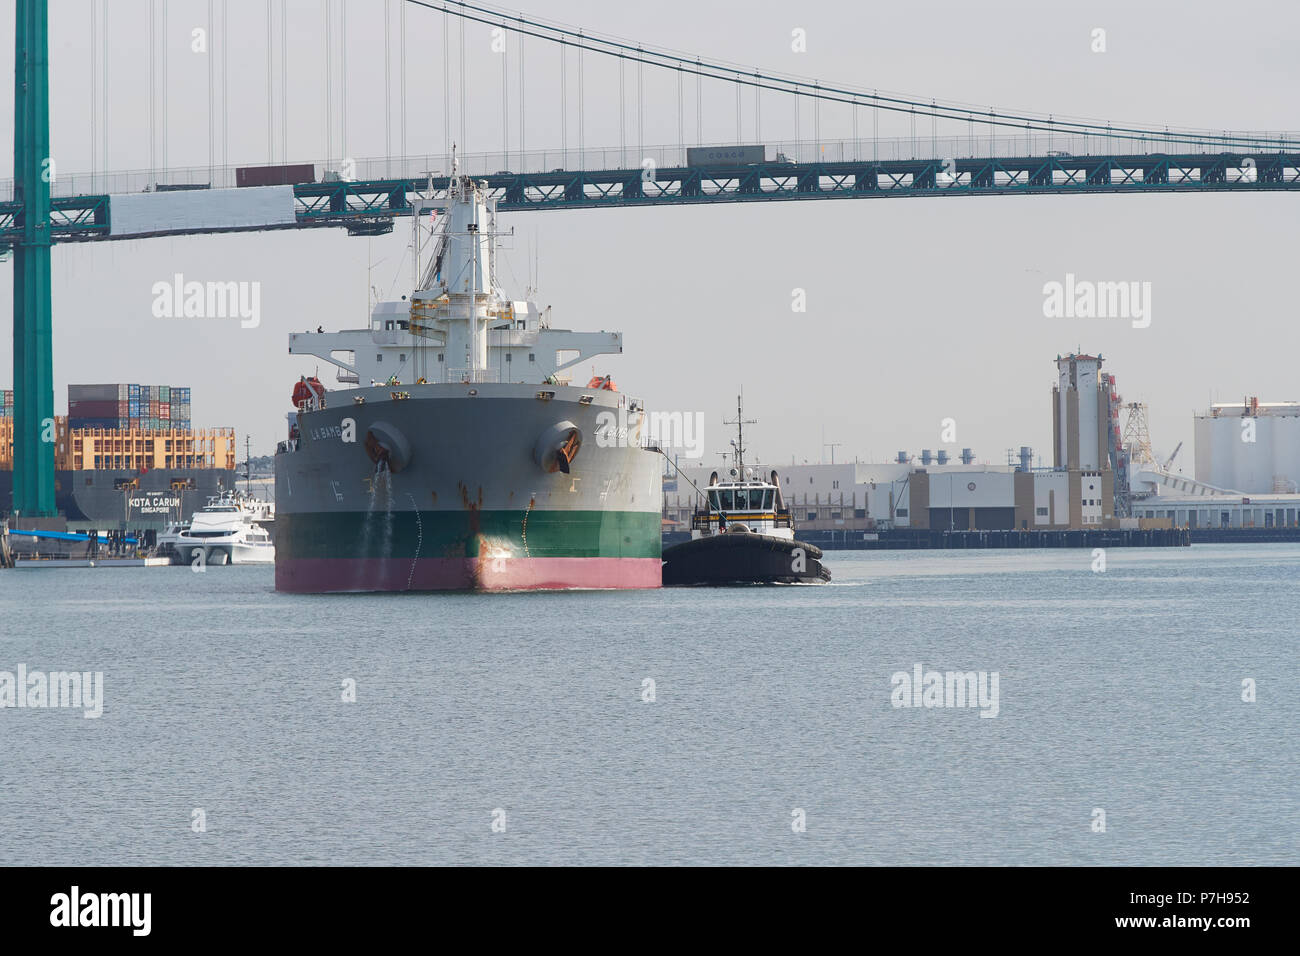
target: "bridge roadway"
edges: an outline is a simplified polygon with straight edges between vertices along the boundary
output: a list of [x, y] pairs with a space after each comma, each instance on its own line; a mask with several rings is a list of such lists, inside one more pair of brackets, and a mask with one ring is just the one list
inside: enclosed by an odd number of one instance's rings
[[[989, 159], [854, 161], [815, 163], [769, 162], [754, 164], [511, 173], [503, 172], [483, 176], [502, 211], [590, 208], [734, 202], [960, 196], [1187, 193], [1300, 190], [1300, 153], [1260, 152], [1076, 156], [1056, 155]], [[149, 232], [113, 231], [113, 195], [82, 195], [52, 199], [50, 231], [54, 242], [115, 240], [159, 236], [292, 228], [345, 227], [352, 235], [376, 235], [392, 231], [394, 218], [409, 215], [430, 181], [421, 177], [379, 180], [300, 183], [292, 187], [294, 214], [272, 224], [173, 223]], [[19, 202], [0, 202], [0, 249], [19, 234], [22, 223]], [[446, 190], [447, 176], [432, 179], [436, 198]]]

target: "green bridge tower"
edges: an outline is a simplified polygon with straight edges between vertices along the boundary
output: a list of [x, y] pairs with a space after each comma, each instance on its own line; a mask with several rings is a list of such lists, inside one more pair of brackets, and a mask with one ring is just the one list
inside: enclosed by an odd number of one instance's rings
[[51, 291], [50, 186], [56, 170], [49, 154], [48, 42], [48, 0], [17, 0], [15, 58], [14, 200], [22, 205], [16, 224], [21, 231], [14, 242], [13, 309], [14, 416], [13, 510], [25, 519], [55, 516], [55, 466]]

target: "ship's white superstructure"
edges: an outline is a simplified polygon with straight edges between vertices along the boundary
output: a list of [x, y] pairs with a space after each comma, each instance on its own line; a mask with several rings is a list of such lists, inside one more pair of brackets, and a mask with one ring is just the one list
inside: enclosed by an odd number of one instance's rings
[[776, 477], [771, 482], [751, 477], [744, 480], [712, 481], [704, 490], [708, 506], [698, 511], [692, 520], [692, 539], [729, 531], [744, 531], [793, 541], [793, 530], [789, 512], [785, 507]]
[[741, 399], [738, 395], [736, 420], [727, 424], [737, 424], [737, 439], [732, 441], [733, 466], [730, 470], [731, 480], [720, 481], [716, 471], [711, 474], [704, 493], [704, 504], [692, 517], [692, 540], [730, 532], [749, 532], [786, 541], [794, 541], [791, 517], [785, 504], [777, 471], [771, 470], [769, 480], [763, 480], [759, 467], [745, 464], [744, 424], [751, 423], [744, 420]]
[[187, 564], [199, 559], [205, 564], [274, 564], [275, 550], [269, 529], [274, 520], [274, 504], [234, 492], [228, 492], [222, 495], [211, 497], [205, 507], [194, 513], [189, 524], [173, 524], [158, 540], [159, 547], [178, 556]]
[[[453, 174], [447, 189], [419, 203], [412, 227], [417, 289], [408, 297], [374, 302], [369, 328], [290, 334], [289, 353], [315, 356], [335, 366], [337, 383], [358, 386], [480, 382], [568, 384], [570, 377], [564, 371], [593, 356], [623, 352], [621, 332], [579, 332], [551, 327], [550, 308], [541, 309], [528, 291], [523, 299], [509, 299], [499, 283], [497, 267], [499, 237], [495, 200], [488, 197], [487, 184]], [[421, 270], [419, 250], [431, 240], [435, 252]]]

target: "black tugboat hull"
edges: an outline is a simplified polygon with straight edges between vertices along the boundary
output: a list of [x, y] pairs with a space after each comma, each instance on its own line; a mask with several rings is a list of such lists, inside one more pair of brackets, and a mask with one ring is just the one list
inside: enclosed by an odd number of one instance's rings
[[821, 563], [822, 551], [815, 546], [795, 540], [789, 540], [748, 532], [728, 532], [675, 545], [663, 550], [663, 586], [818, 583], [830, 581], [830, 573]]

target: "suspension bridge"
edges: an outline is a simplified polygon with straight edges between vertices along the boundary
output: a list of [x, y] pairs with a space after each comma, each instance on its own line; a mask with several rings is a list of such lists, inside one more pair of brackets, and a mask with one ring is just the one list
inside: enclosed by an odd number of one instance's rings
[[[356, 13], [349, 29], [347, 0], [324, 0], [315, 8], [266, 0], [263, 63], [244, 47], [250, 21], [231, 23], [228, 0], [208, 0], [206, 24], [178, 34], [165, 2], [147, 0], [148, 85], [123, 91], [113, 37], [145, 26], [103, 0], [89, 0], [90, 160], [87, 172], [58, 172], [49, 155], [48, 0], [16, 0], [15, 178], [0, 185], [0, 247], [14, 256], [15, 511], [34, 517], [53, 513], [53, 447], [38, 436], [53, 413], [49, 280], [52, 244], [333, 226], [364, 237], [390, 232], [395, 220], [445, 196], [452, 167], [483, 181], [502, 211], [775, 201], [974, 196], [1255, 192], [1300, 190], [1300, 132], [1236, 131], [1135, 124], [1007, 110], [820, 81], [646, 45], [479, 4], [433, 0], [382, 0], [383, 52], [355, 49]], [[206, 104], [185, 102], [207, 120], [207, 164], [171, 165], [169, 50], [201, 37], [207, 64]], [[349, 52], [370, 70], [383, 63], [383, 155], [357, 158], [349, 150], [348, 109], [375, 112], [380, 97], [367, 94], [361, 104], [347, 76]], [[125, 98], [148, 100], [148, 164], [140, 168], [112, 168], [111, 118]], [[322, 98], [323, 143], [314, 160], [290, 159], [291, 94]], [[289, 41], [310, 18], [323, 36], [320, 74], [289, 69]], [[421, 153], [407, 148], [411, 98], [424, 118], [441, 99], [441, 138]], [[237, 82], [265, 72], [265, 115], [230, 108], [231, 49]], [[229, 162], [231, 112], [238, 131], [266, 120], [265, 152], [243, 164]], [[529, 112], [553, 96], [560, 109], [544, 150], [529, 146]], [[469, 112], [500, 112], [500, 135], [484, 149], [468, 150]], [[416, 48], [443, 68], [432, 93], [408, 98]], [[471, 83], [468, 68], [483, 54], [500, 61], [500, 82], [493, 88]], [[589, 127], [612, 136], [616, 111], [618, 143], [588, 145]], [[676, 133], [669, 145], [647, 143], [646, 127]], [[415, 124], [436, 136], [438, 123]]]

